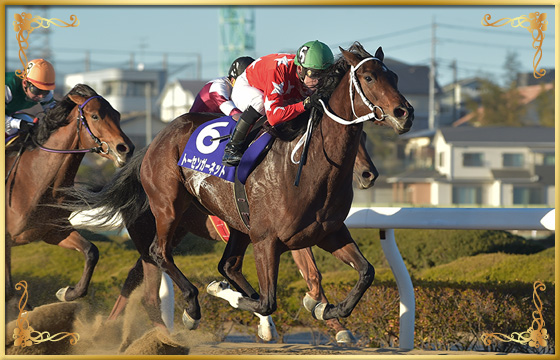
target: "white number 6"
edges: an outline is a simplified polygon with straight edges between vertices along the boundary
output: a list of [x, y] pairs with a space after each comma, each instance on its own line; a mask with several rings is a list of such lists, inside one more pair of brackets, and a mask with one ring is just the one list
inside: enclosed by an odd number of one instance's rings
[[209, 154], [215, 151], [219, 145], [221, 141], [212, 141], [210, 145], [204, 145], [204, 138], [210, 137], [211, 139], [220, 137], [221, 135], [216, 128], [221, 127], [226, 127], [230, 124], [227, 122], [218, 122], [204, 128], [198, 135], [196, 141], [196, 146], [199, 152], [203, 154]]

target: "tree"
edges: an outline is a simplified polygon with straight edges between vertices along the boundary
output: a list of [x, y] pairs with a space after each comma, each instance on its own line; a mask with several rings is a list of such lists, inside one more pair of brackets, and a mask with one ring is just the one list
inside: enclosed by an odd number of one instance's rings
[[552, 89], [546, 90], [544, 84], [541, 84], [541, 90], [539, 94], [535, 100], [535, 105], [536, 111], [539, 117], [539, 121], [541, 126], [550, 127], [555, 127], [555, 101], [554, 99], [555, 89], [553, 85]]
[[521, 96], [515, 85], [516, 81], [511, 82], [509, 88], [505, 89], [501, 87], [497, 84], [489, 80], [481, 80], [480, 95], [480, 103], [472, 100], [467, 101], [467, 108], [474, 115], [473, 123], [480, 126], [522, 126], [521, 119], [526, 112], [526, 108], [521, 101]]

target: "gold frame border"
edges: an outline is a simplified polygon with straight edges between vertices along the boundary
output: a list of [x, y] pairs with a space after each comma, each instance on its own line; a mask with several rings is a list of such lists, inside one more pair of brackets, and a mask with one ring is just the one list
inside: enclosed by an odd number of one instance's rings
[[[281, 6], [302, 6], [306, 5], [319, 6], [339, 5], [350, 6], [354, 5], [375, 6], [391, 5], [398, 6], [417, 6], [421, 5], [438, 6], [554, 6], [555, 22], [555, 38], [560, 39], [560, 0], [542, 0], [537, 3], [527, 0], [494, 0], [490, 2], [483, 0], [425, 0], [420, 1], [408, 0], [380, 0], [376, 1], [358, 0], [352, 0], [348, 1], [334, 0], [321, 1], [317, 0], [284, 0]], [[0, 9], [2, 20], [6, 15], [6, 6], [16, 6], [29, 5], [44, 6], [47, 1], [49, 5], [88, 6], [96, 5], [105, 6], [124, 5], [135, 6], [150, 5], [159, 6], [176, 5], [191, 6], [202, 5], [206, 6], [217, 5], [267, 5], [278, 6], [271, 0], [236, 1], [202, 0], [166, 0], [159, 2], [152, 0], [88, 0], [78, 3], [74, 0], [29, 0], [24, 2], [20, 0], [3, 0]], [[235, 359], [285, 359], [284, 355], [241, 356], [235, 355], [227, 356], [207, 355], [201, 356], [189, 355], [184, 357], [178, 356], [161, 356], [156, 358], [165, 358], [174, 359], [187, 358], [193, 360], [201, 359], [208, 360], [228, 358]], [[0, 329], [0, 357], [4, 359], [25, 359], [34, 360], [38, 358], [51, 359], [53, 356], [5, 356], [5, 326]], [[555, 81], [556, 94], [555, 99], [555, 138], [560, 140], [560, 97], [557, 92], [560, 87], [560, 76], [556, 76]], [[508, 359], [518, 359], [523, 360], [536, 357], [540, 359], [556, 359], [557, 355], [544, 355], [508, 354]], [[369, 358], [373, 359], [392, 358], [396, 355], [386, 356], [363, 356], [355, 355], [349, 356], [334, 355], [323, 358], [336, 359], [346, 359]], [[108, 355], [82, 356], [68, 356], [63, 358], [74, 359], [99, 359], [114, 360], [116, 356]], [[555, 250], [556, 267], [555, 282], [558, 285], [560, 278], [560, 245]], [[119, 355], [118, 359], [146, 359], [153, 360], [154, 356], [133, 356]], [[560, 68], [560, 51], [557, 45], [555, 51], [555, 69]], [[1, 42], [2, 50], [6, 47], [5, 35], [6, 23], [0, 30], [2, 37]], [[295, 359], [316, 359], [321, 357], [306, 355], [289, 355]], [[555, 167], [555, 188], [560, 189], [560, 172]], [[471, 355], [445, 355], [451, 359], [472, 359]], [[404, 355], [408, 357], [423, 358], [429, 359], [434, 355]], [[5, 185], [1, 184], [0, 198], [5, 202]], [[556, 322], [556, 344], [560, 336], [560, 323]], [[555, 305], [555, 314], [560, 314], [560, 302], [556, 300]], [[5, 299], [5, 287], [0, 285], [0, 293], [1, 299]], [[556, 212], [555, 219], [556, 228], [560, 223], [560, 213]], [[0, 321], [5, 324], [5, 312], [0, 310]], [[1, 168], [5, 169], [5, 159], [2, 155], [0, 159]], [[556, 286], [555, 299], [560, 299], [560, 289]], [[3, 215], [0, 219], [1, 227], [5, 229], [5, 220]], [[560, 153], [560, 141], [555, 144], [556, 153]], [[0, 274], [4, 276], [5, 266], [0, 266]], [[5, 58], [1, 57], [0, 62], [5, 70]], [[557, 205], [560, 198], [558, 190], [555, 196]], [[5, 91], [3, 85], [0, 91], [3, 97]], [[0, 106], [1, 112], [5, 111], [3, 102]], [[2, 235], [2, 247], [6, 239]], [[477, 356], [493, 356], [490, 354], [485, 354]], [[5, 150], [4, 143], [0, 147]]]
[[[534, 77], [538, 79], [542, 77], [546, 74], [546, 70], [542, 69], [537, 71], [538, 64], [542, 58], [542, 46], [544, 39], [544, 31], [546, 31], [548, 23], [546, 20], [547, 14], [545, 13], [534, 12], [528, 15], [524, 15], [514, 18], [503, 18], [490, 23], [491, 16], [490, 14], [486, 14], [481, 22], [483, 26], [500, 27], [509, 24], [513, 27], [521, 27], [526, 29], [531, 33], [533, 40], [533, 48], [537, 50], [533, 59]], [[535, 36], [535, 31], [537, 31], [537, 36]], [[529, 25], [525, 25], [528, 21]]]
[[528, 344], [532, 348], [547, 347], [547, 341], [549, 337], [547, 330], [544, 328], [545, 322], [542, 315], [542, 302], [536, 290], [544, 291], [546, 287], [542, 282], [536, 281], [533, 286], [533, 302], [537, 310], [532, 312], [533, 320], [531, 327], [527, 329], [527, 331], [521, 333], [517, 332], [513, 332], [510, 336], [500, 333], [483, 333], [481, 337], [482, 342], [487, 346], [491, 345], [493, 338], [501, 342], [515, 342], [524, 345]]
[[[51, 24], [60, 27], [76, 27], [80, 24], [78, 18], [74, 15], [69, 16], [72, 23], [67, 23], [59, 19], [46, 19], [39, 16], [33, 17], [31, 13], [22, 12], [21, 14], [16, 13], [14, 16], [13, 26], [16, 33], [16, 37], [19, 47], [19, 59], [23, 66], [23, 70], [16, 70], [16, 75], [22, 79], [25, 79], [27, 74], [28, 61], [25, 52], [28, 47], [28, 41], [29, 37], [33, 31], [39, 28], [49, 28]], [[34, 22], [38, 26], [33, 26]]]
[[19, 314], [17, 320], [17, 326], [14, 330], [13, 338], [15, 347], [21, 347], [23, 348], [49, 341], [55, 342], [63, 340], [64, 338], [71, 337], [70, 342], [71, 345], [75, 345], [78, 341], [80, 337], [78, 333], [63, 332], [52, 335], [47, 331], [40, 332], [33, 329], [27, 320], [28, 312], [24, 310], [28, 299], [27, 282], [23, 280], [15, 284], [15, 289], [19, 290], [23, 289], [23, 293], [19, 303]]

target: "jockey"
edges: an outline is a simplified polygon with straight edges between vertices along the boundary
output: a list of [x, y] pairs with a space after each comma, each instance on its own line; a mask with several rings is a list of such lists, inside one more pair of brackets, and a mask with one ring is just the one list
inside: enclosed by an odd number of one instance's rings
[[238, 58], [232, 63], [228, 72], [228, 76], [209, 81], [201, 90], [197, 95], [189, 113], [200, 112], [222, 113], [231, 116], [237, 114], [241, 114], [241, 110], [238, 109], [230, 98], [233, 86], [238, 76], [242, 74], [245, 70], [254, 60], [252, 57], [245, 56]]
[[28, 62], [25, 78], [22, 79], [13, 72], [6, 72], [5, 77], [5, 131], [7, 135], [12, 135], [19, 131], [26, 133], [30, 131], [34, 125], [33, 120], [30, 116], [19, 114], [17, 116], [13, 115], [18, 111], [30, 108], [39, 103], [46, 110], [53, 107], [56, 103], [53, 97], [53, 91], [55, 88], [55, 70], [51, 63], [43, 59], [36, 59]]
[[251, 127], [261, 116], [266, 114], [268, 122], [273, 126], [291, 120], [312, 107], [317, 106], [318, 95], [314, 94], [322, 71], [329, 69], [334, 62], [333, 53], [327, 45], [317, 40], [305, 43], [298, 49], [297, 54], [272, 54], [256, 59], [238, 78], [232, 92], [232, 99], [239, 109], [244, 111], [236, 126], [226, 147], [223, 159], [223, 165], [238, 166], [244, 151], [244, 140]]

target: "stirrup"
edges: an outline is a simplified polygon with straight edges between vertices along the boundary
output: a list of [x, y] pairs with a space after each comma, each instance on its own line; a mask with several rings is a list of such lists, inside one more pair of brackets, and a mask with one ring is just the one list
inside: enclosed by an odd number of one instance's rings
[[237, 151], [233, 151], [231, 152], [225, 152], [222, 160], [222, 164], [225, 165], [231, 166], [235, 166], [239, 165], [240, 162], [243, 154]]

